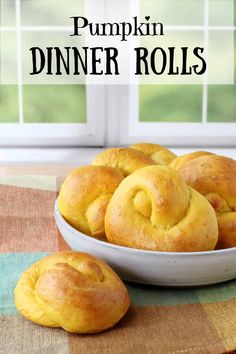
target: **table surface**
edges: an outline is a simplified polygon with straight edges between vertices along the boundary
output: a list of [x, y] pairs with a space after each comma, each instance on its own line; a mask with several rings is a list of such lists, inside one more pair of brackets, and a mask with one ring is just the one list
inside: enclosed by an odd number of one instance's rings
[[35, 325], [21, 317], [14, 306], [13, 290], [17, 280], [22, 272], [35, 261], [50, 253], [68, 249], [56, 227], [53, 216], [53, 206], [57, 196], [58, 176], [64, 176], [75, 166], [63, 165], [56, 165], [52, 166], [44, 165], [24, 165], [20, 166], [0, 166], [0, 173], [1, 177], [0, 184], [0, 312], [0, 354], [119, 354], [136, 354], [145, 352], [149, 354], [181, 354], [185, 353], [198, 354], [220, 354], [230, 352], [236, 349], [236, 280], [213, 286], [191, 289], [172, 289], [126, 283], [133, 303], [132, 308], [121, 322], [111, 330], [101, 334], [81, 336], [67, 333], [61, 329], [53, 329], [45, 328]]
[[[93, 160], [96, 155], [105, 149], [105, 148], [80, 147], [70, 148], [69, 147], [65, 148], [60, 147], [48, 148], [29, 148], [0, 148], [0, 165], [4, 165], [9, 167], [13, 164], [26, 164], [24, 165], [33, 164], [35, 165], [40, 164], [54, 165], [59, 164], [83, 165], [88, 164]], [[195, 151], [208, 151], [213, 153], [222, 155], [234, 158], [236, 158], [236, 148], [234, 147], [222, 148], [218, 147], [169, 147], [171, 151], [172, 151], [178, 156]]]
[[65, 175], [69, 173], [72, 169], [76, 167], [76, 165], [33, 165], [27, 164], [29, 165], [6, 165], [0, 166], [0, 175], [52, 175], [56, 176]]

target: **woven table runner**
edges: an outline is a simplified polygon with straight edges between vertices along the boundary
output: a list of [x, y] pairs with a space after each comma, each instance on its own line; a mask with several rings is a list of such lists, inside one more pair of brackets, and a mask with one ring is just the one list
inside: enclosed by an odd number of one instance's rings
[[0, 176], [0, 354], [104, 354], [139, 353], [155, 354], [202, 353], [220, 353], [233, 352], [236, 348], [236, 280], [213, 286], [190, 289], [172, 289], [128, 283], [126, 283], [133, 303], [131, 308], [123, 320], [112, 329], [101, 334], [89, 335], [80, 335], [70, 334], [61, 329], [52, 329], [39, 326], [28, 321], [19, 315], [14, 305], [13, 290], [18, 279], [22, 272], [33, 263], [47, 254], [68, 249], [57, 229], [54, 221], [53, 210], [54, 204], [62, 179], [55, 176]]

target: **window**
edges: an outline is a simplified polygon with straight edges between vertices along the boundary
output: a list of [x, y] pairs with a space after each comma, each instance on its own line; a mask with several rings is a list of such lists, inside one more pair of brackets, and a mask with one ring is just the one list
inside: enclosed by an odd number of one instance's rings
[[[104, 87], [97, 88], [93, 86], [79, 85], [23, 85], [22, 78], [23, 60], [21, 54], [21, 46], [27, 36], [32, 39], [37, 31], [44, 35], [49, 31], [55, 32], [55, 37], [66, 31], [72, 31], [64, 26], [59, 26], [50, 27], [52, 13], [56, 13], [59, 25], [61, 18], [70, 18], [65, 1], [47, 1], [47, 8], [38, 5], [40, 1], [32, 0], [0, 0], [1, 12], [0, 34], [2, 47], [10, 45], [13, 55], [17, 57], [17, 85], [0, 85], [0, 144], [9, 146], [16, 145], [47, 145], [51, 146], [66, 145], [74, 145], [79, 146], [83, 145], [100, 146], [104, 144], [104, 118], [105, 114]], [[76, 9], [81, 15], [85, 13], [85, 0], [77, 0]], [[56, 17], [53, 22], [58, 22]]]
[[[103, 86], [69, 85], [58, 86], [48, 85], [23, 85], [21, 74], [23, 62], [20, 54], [22, 39], [28, 35], [34, 35], [35, 31], [41, 31], [43, 36], [48, 30], [58, 33], [69, 29], [64, 26], [50, 27], [50, 8], [41, 16], [28, 16], [39, 11], [36, 0], [30, 0], [30, 7], [24, 5], [28, 0], [0, 0], [1, 12], [10, 15], [1, 17], [0, 30], [1, 42], [7, 41], [15, 52], [18, 59], [17, 71], [18, 85], [0, 85], [0, 144], [10, 146], [15, 145], [84, 146], [120, 145], [145, 140], [171, 145], [232, 145], [236, 143], [236, 85], [208, 85], [208, 81], [201, 85], [111, 85]], [[161, 18], [162, 13], [170, 13], [169, 19], [166, 25], [168, 31], [176, 31], [184, 34], [191, 30], [192, 35], [203, 36], [206, 40], [215, 35], [224, 40], [224, 33], [232, 29], [224, 20], [227, 14], [222, 14], [221, 8], [213, 8], [211, 0], [197, 0], [198, 5], [191, 19], [188, 15], [188, 1], [186, 1], [186, 14], [181, 7], [179, 13], [173, 14], [167, 0], [162, 2], [164, 7], [158, 7], [158, 14], [155, 1], [149, 1], [148, 11], [154, 17]], [[146, 15], [147, 7], [147, 0], [126, 0], [130, 5], [129, 10], [133, 17], [135, 11]], [[79, 12], [89, 15], [87, 11], [96, 10], [98, 6], [96, 0], [76, 0], [80, 5]], [[67, 9], [62, 6], [63, 1], [47, 1], [53, 7], [57, 2], [58, 16], [65, 16]], [[105, 11], [112, 13], [112, 0], [100, 0], [99, 5]], [[234, 0], [234, 16], [236, 9], [236, 0]], [[45, 19], [41, 23], [38, 18]]]
[[[123, 120], [121, 131], [121, 139], [122, 143], [131, 143], [138, 140], [146, 139], [172, 145], [231, 145], [236, 143], [236, 85], [210, 85], [206, 82], [202, 85], [141, 85], [138, 87], [131, 87], [127, 90], [127, 94], [133, 101], [133, 107], [130, 107], [130, 118], [129, 125]], [[198, 36], [202, 35], [209, 39], [217, 35], [219, 47], [223, 46], [224, 36], [227, 31], [232, 30], [236, 31], [236, 27], [230, 27], [224, 21], [226, 14], [222, 13], [222, 2], [219, 0], [219, 7], [212, 7], [212, 0], [199, 1], [193, 14], [193, 18], [189, 17], [186, 4], [186, 14], [181, 7], [180, 12], [170, 16], [170, 22], [166, 24], [170, 31], [181, 31], [182, 35], [187, 31], [191, 31], [193, 37], [196, 32], [196, 41]], [[158, 7], [158, 12], [154, 2], [150, 2], [148, 6], [144, 0], [140, 0], [140, 11], [144, 14], [148, 7], [150, 12], [160, 16], [161, 11], [171, 14], [173, 13], [168, 1], [163, 2], [163, 8]], [[234, 16], [236, 12], [236, 1], [234, 1]], [[234, 50], [236, 55], [236, 41], [234, 41]]]

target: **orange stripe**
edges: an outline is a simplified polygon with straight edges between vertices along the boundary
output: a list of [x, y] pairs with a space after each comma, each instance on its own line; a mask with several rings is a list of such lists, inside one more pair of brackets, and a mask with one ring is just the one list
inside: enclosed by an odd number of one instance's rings
[[[57, 231], [57, 239], [58, 247], [58, 251], [61, 251], [70, 250], [70, 248], [64, 240], [59, 231], [58, 229]], [[57, 189], [56, 198], [58, 197], [61, 186], [65, 178], [65, 177], [60, 176], [56, 178], [57, 184]]]
[[63, 251], [70, 250], [70, 248], [64, 240], [59, 231], [57, 233], [58, 250], [59, 251]]
[[52, 252], [57, 250], [57, 229], [54, 221], [53, 208], [56, 197], [56, 193], [51, 191], [38, 190], [12, 186], [0, 185], [0, 241], [0, 253], [17, 252]]

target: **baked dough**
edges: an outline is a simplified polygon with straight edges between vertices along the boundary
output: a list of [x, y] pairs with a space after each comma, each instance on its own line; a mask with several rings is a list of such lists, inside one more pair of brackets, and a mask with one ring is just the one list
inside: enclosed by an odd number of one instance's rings
[[185, 154], [174, 159], [169, 165], [172, 169], [173, 168], [178, 171], [180, 167], [184, 165], [189, 161], [202, 156], [213, 155], [215, 154], [205, 151], [196, 151], [194, 152], [190, 152], [192, 153]]
[[140, 151], [130, 148], [111, 148], [104, 151], [98, 155], [96, 157], [92, 163], [92, 165], [107, 166], [111, 166], [120, 170], [124, 177], [128, 176], [135, 171], [141, 168], [151, 165], [155, 165], [155, 162], [149, 157]]
[[59, 196], [59, 210], [62, 215], [69, 224], [78, 230], [88, 235], [101, 239], [105, 239], [104, 220], [106, 209], [111, 197], [121, 181], [122, 181], [123, 177], [119, 170], [111, 167], [101, 166], [86, 166], [84, 167], [76, 168], [66, 178], [61, 188]]
[[214, 249], [218, 238], [218, 230], [216, 216], [214, 210], [208, 201], [199, 193], [193, 189], [187, 186], [184, 180], [179, 173], [167, 166], [149, 166], [135, 172], [123, 180], [113, 195], [108, 206], [105, 218], [105, 229], [108, 240], [112, 243], [119, 245], [141, 249], [150, 250], [178, 252], [183, 252], [206, 251]]
[[130, 148], [133, 148], [138, 150], [142, 152], [151, 158], [156, 164], [161, 165], [169, 165], [177, 156], [172, 152], [168, 149], [162, 146], [157, 144], [145, 143], [138, 143], [130, 146]]
[[23, 316], [37, 324], [50, 327], [61, 327], [70, 332], [81, 333], [94, 333], [102, 331], [112, 327], [124, 316], [130, 305], [130, 299], [127, 291], [124, 285], [120, 279], [110, 267], [102, 261], [88, 254], [70, 251], [67, 251], [48, 256], [37, 262], [24, 272], [18, 281], [14, 291], [16, 307]]
[[217, 248], [225, 248], [236, 247], [236, 161], [227, 157], [210, 154], [202, 156], [197, 156], [189, 159], [187, 155], [177, 158], [170, 166], [176, 169], [182, 175], [186, 182], [188, 184], [197, 190], [207, 198], [212, 205], [216, 212], [219, 229], [219, 238]]

